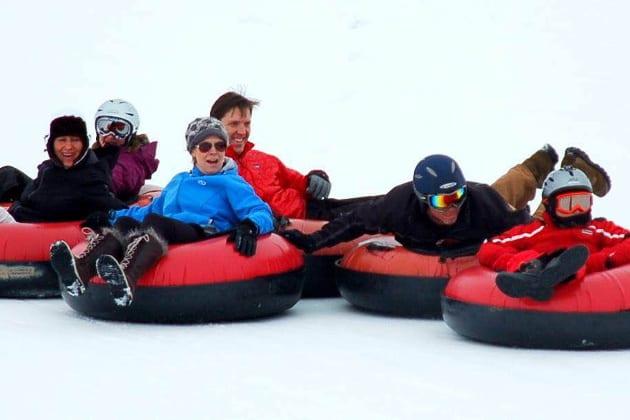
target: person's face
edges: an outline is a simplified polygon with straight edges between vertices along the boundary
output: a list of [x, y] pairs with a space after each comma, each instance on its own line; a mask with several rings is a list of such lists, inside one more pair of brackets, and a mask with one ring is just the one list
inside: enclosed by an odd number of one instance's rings
[[250, 135], [251, 119], [251, 112], [247, 109], [244, 111], [236, 107], [228, 111], [221, 120], [228, 133], [230, 142], [236, 154], [240, 155], [243, 151]]
[[427, 213], [430, 219], [435, 223], [439, 225], [449, 226], [456, 223], [460, 210], [466, 198], [466, 194], [467, 190], [466, 186], [463, 186], [450, 193], [424, 196], [419, 196], [420, 201], [426, 201], [427, 205]]
[[219, 172], [223, 166], [225, 159], [225, 151], [228, 144], [218, 136], [212, 135], [201, 141], [198, 145], [194, 147], [191, 153], [194, 162], [201, 172], [208, 175], [215, 174]]
[[457, 220], [461, 207], [452, 205], [444, 209], [437, 209], [429, 206], [427, 212], [430, 219], [435, 223], [439, 225], [443, 225], [448, 226], [455, 224]]
[[556, 215], [561, 218], [569, 218], [585, 214], [591, 210], [592, 204], [592, 194], [587, 191], [574, 191], [558, 195], [555, 199], [556, 204], [555, 209]]
[[53, 144], [54, 154], [60, 161], [65, 168], [71, 167], [81, 155], [83, 148], [82, 138], [75, 136], [62, 136], [55, 138]]
[[115, 117], [100, 117], [96, 119], [95, 124], [98, 141], [101, 147], [109, 146], [122, 147], [126, 142], [126, 138], [130, 137], [132, 132], [132, 127], [129, 122]]

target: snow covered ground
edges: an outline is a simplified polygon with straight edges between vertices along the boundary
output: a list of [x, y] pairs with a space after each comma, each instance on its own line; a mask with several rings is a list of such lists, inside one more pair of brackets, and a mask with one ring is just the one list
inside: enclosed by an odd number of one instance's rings
[[[188, 1], [111, 0], [106, 3], [61, 0], [53, 3], [29, 1], [3, 6], [0, 18], [3, 57], [0, 75], [3, 164], [12, 164], [34, 176], [37, 164], [46, 158], [43, 136], [52, 117], [73, 112], [91, 122], [97, 106], [106, 99], [122, 96], [140, 109], [141, 129], [159, 142], [160, 167], [152, 182], [161, 185], [190, 164], [182, 134], [191, 119], [207, 114], [214, 98], [231, 88], [263, 101], [255, 113], [252, 139], [262, 150], [279, 155], [288, 165], [302, 171], [322, 167], [332, 176], [334, 198], [383, 193], [409, 178], [417, 161], [430, 153], [448, 153], [459, 161], [468, 179], [489, 182], [548, 141], [561, 152], [568, 146], [580, 146], [608, 170], [614, 183], [610, 195], [595, 202], [594, 213], [630, 227], [625, 185], [630, 133], [630, 97], [627, 18], [630, 5], [617, 1], [412, 1], [328, 0], [295, 2], [239, 0], [224, 3]], [[511, 349], [480, 344], [460, 338], [441, 321], [402, 319], [358, 312], [342, 299], [303, 300], [282, 316], [249, 322], [187, 326], [136, 325], [97, 321], [78, 316], [61, 300], [0, 300], [0, 396], [2, 419], [208, 418], [227, 419], [425, 419], [628, 418], [624, 411], [630, 361], [629, 351], [570, 352]]]
[[523, 350], [490, 346], [465, 340], [449, 329], [442, 321], [400, 319], [359, 312], [340, 299], [301, 300], [293, 309], [278, 317], [248, 322], [186, 326], [136, 325], [97, 321], [77, 316], [61, 300], [3, 301], [0, 313], [0, 335], [2, 352], [0, 398], [3, 403], [3, 418], [94, 419], [132, 418], [285, 419], [436, 419], [626, 419], [629, 351], [578, 352]]

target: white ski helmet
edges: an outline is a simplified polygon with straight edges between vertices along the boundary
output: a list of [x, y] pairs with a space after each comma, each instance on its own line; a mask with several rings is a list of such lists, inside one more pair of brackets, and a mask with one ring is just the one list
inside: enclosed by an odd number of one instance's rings
[[543, 183], [542, 190], [542, 198], [549, 198], [562, 192], [569, 191], [585, 191], [592, 192], [592, 186], [588, 178], [582, 170], [570, 166], [566, 166], [552, 172], [548, 175]]
[[95, 114], [95, 124], [98, 119], [102, 117], [112, 117], [121, 119], [127, 122], [131, 125], [132, 130], [130, 138], [138, 131], [140, 121], [139, 119], [139, 115], [135, 107], [130, 103], [121, 99], [111, 99], [100, 105]]

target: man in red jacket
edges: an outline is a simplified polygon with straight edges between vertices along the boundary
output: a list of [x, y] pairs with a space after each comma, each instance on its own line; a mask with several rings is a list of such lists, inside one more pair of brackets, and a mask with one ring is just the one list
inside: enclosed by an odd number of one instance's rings
[[240, 175], [252, 186], [259, 197], [269, 204], [276, 216], [329, 220], [350, 209], [358, 203], [372, 200], [377, 197], [361, 197], [346, 199], [328, 199], [331, 187], [328, 175], [322, 170], [313, 170], [305, 175], [288, 167], [276, 156], [254, 149], [255, 145], [249, 140], [253, 108], [260, 103], [235, 92], [227, 92], [219, 97], [212, 106], [210, 115], [222, 121], [231, 139], [226, 154], [237, 162]]
[[478, 257], [481, 264], [499, 271], [496, 282], [499, 289], [509, 297], [528, 297], [542, 301], [550, 299], [556, 285], [571, 280], [581, 280], [586, 273], [601, 271], [630, 263], [630, 231], [602, 218], [592, 219], [591, 212], [593, 187], [585, 173], [571, 166], [566, 166], [549, 174], [543, 184], [542, 196], [545, 208], [543, 219], [515, 227], [489, 240], [480, 247]]

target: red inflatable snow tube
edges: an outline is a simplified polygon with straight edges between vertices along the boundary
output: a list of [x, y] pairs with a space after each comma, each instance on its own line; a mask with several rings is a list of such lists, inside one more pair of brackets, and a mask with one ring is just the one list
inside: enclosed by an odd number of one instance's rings
[[[301, 252], [277, 235], [272, 234], [259, 237], [256, 255], [246, 258], [236, 252], [231, 243], [226, 243], [226, 235], [194, 243], [170, 246], [167, 254], [139, 280], [132, 305], [125, 307], [116, 306], [109, 292], [109, 286], [98, 277], [92, 278], [84, 294], [72, 297], [63, 290], [62, 295], [67, 304], [79, 313], [96, 318], [120, 321], [164, 323], [184, 323], [228, 321], [275, 315], [289, 309], [297, 303], [302, 293], [304, 261]], [[87, 246], [84, 241], [72, 250], [78, 254]]]
[[443, 316], [448, 326], [461, 335], [479, 341], [508, 346], [534, 348], [563, 349], [601, 349], [630, 347], [630, 264], [603, 272], [592, 273], [579, 281], [572, 281], [556, 286], [552, 300], [541, 302], [528, 298], [512, 298], [505, 295], [497, 288], [495, 281], [497, 273], [484, 267], [477, 267], [462, 272], [451, 279], [444, 292], [442, 299]]
[[[336, 275], [335, 264], [345, 253], [349, 251], [357, 244], [371, 236], [365, 235], [354, 240], [341, 243], [331, 247], [323, 248], [311, 254], [305, 254], [304, 286], [303, 297], [308, 298], [331, 297], [339, 297], [339, 292], [336, 283]], [[329, 222], [326, 221], [303, 219], [290, 219], [290, 223], [285, 229], [295, 229], [305, 233], [311, 233], [320, 230], [322, 226]]]
[[77, 222], [63, 222], [61, 223], [22, 223], [0, 224], [0, 297], [11, 298], [37, 298], [60, 297], [60, 292], [57, 277], [50, 264], [50, 245], [57, 240], [64, 240], [72, 246], [85, 239]]
[[400, 245], [393, 237], [383, 236], [363, 241], [343, 257], [337, 264], [337, 284], [343, 298], [352, 304], [362, 309], [386, 314], [410, 317], [441, 318], [440, 296], [449, 278], [460, 271], [472, 266], [478, 266], [477, 256], [464, 256], [453, 258], [447, 258], [413, 252]]

